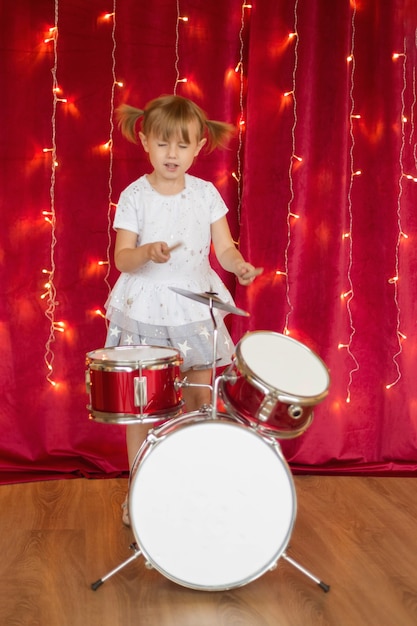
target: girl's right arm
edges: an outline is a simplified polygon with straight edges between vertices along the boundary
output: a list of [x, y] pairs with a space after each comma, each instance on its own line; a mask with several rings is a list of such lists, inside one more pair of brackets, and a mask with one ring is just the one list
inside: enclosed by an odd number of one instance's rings
[[153, 242], [137, 246], [137, 234], [131, 231], [123, 229], [117, 229], [114, 255], [114, 259], [116, 267], [120, 272], [134, 272], [150, 261], [157, 263], [164, 263], [168, 261], [170, 257], [169, 248], [167, 242]]

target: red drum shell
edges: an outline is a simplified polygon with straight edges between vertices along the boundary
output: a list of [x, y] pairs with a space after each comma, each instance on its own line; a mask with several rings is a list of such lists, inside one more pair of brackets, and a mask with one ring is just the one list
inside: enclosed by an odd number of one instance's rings
[[[86, 359], [87, 369], [86, 373], [87, 391], [90, 397], [90, 417], [98, 421], [113, 423], [129, 423], [133, 421], [152, 422], [159, 421], [165, 416], [170, 417], [179, 414], [183, 405], [181, 390], [179, 386], [181, 357], [175, 349], [156, 346], [122, 346], [113, 348], [106, 348], [88, 353]], [[139, 399], [136, 391], [138, 382], [142, 392]]]
[[267, 435], [279, 438], [293, 438], [302, 434], [311, 424], [313, 417], [313, 407], [324, 399], [328, 393], [329, 377], [327, 368], [317, 355], [301, 343], [289, 337], [276, 333], [264, 331], [255, 331], [244, 336], [237, 345], [234, 361], [225, 371], [220, 382], [220, 393], [228, 411], [247, 420]]

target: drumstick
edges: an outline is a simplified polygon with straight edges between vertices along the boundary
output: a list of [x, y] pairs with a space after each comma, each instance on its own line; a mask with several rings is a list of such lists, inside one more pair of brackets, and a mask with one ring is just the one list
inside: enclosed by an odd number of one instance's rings
[[[260, 267], [256, 268], [255, 267], [252, 273], [251, 271], [251, 278], [253, 279], [258, 276], [262, 274], [264, 270], [264, 268]], [[245, 278], [245, 276], [244, 274], [242, 278]]]
[[255, 268], [254, 272], [254, 276], [257, 276], [263, 273], [264, 269], [265, 268], [259, 267], [257, 268]]
[[182, 242], [178, 242], [172, 245], [172, 246], [168, 248], [167, 252], [170, 253], [183, 245]]

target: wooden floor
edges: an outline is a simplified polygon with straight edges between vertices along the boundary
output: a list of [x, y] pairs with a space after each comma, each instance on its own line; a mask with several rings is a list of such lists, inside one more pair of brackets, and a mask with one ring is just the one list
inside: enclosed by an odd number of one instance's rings
[[133, 554], [129, 547], [134, 538], [130, 530], [121, 525], [120, 508], [127, 486], [126, 479], [85, 480], [80, 479], [0, 486], [1, 525], [0, 544], [0, 626], [244, 626], [416, 626], [417, 619], [417, 481], [413, 478], [299, 476], [294, 478], [299, 511], [286, 553], [332, 587], [326, 594], [308, 577], [282, 558], [278, 562], [278, 567], [244, 586], [227, 591], [204, 591], [190, 589], [172, 582], [154, 569], [147, 569], [141, 555], [93, 592], [89, 585]]

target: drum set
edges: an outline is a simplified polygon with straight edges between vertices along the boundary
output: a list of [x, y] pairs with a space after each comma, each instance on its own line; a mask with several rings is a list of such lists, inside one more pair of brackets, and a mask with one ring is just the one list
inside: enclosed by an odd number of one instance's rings
[[233, 361], [220, 376], [216, 376], [216, 352], [217, 330], [213, 308], [220, 308], [237, 315], [248, 315], [245, 311], [223, 302], [212, 292], [200, 294], [177, 289], [183, 295], [208, 305], [214, 328], [211, 403], [194, 412], [184, 414], [181, 389], [189, 383], [180, 377], [181, 356], [177, 350], [167, 347], [140, 345], [99, 349], [88, 353], [86, 359], [86, 385], [89, 398], [88, 410], [91, 420], [113, 424], [148, 424], [152, 426], [134, 461], [130, 474], [128, 499], [130, 522], [135, 541], [130, 547], [134, 554], [90, 586], [94, 590], [142, 554], [146, 564], [177, 584], [194, 589], [209, 591], [222, 591], [245, 585], [276, 567], [279, 559], [284, 559], [316, 583], [326, 592], [331, 588], [289, 556], [286, 551], [296, 518], [296, 495], [290, 469], [282, 453], [279, 440], [297, 437], [307, 430], [313, 418], [313, 408], [328, 395], [329, 373], [321, 359], [305, 345], [285, 335], [267, 331], [248, 332], [237, 344]]

